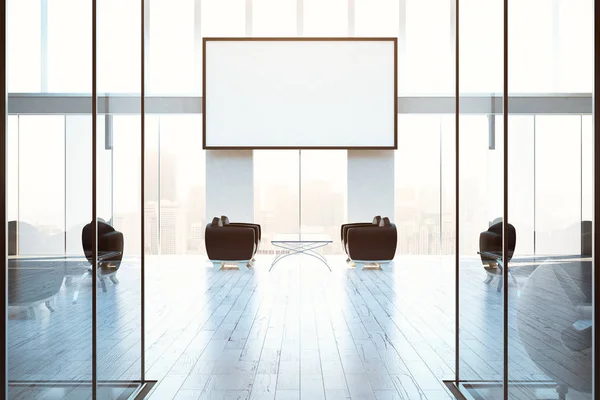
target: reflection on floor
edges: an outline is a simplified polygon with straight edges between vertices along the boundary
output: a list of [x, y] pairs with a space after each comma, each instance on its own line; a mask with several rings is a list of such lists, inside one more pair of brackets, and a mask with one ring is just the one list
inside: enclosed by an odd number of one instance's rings
[[[66, 384], [54, 383], [56, 384], [14, 385], [9, 386], [9, 399], [63, 399], [67, 400], [92, 399], [91, 387], [90, 384], [80, 383], [82, 384], [64, 383]], [[139, 385], [133, 384], [127, 385], [114, 383], [112, 384], [103, 384], [98, 387], [97, 392], [97, 398], [103, 399], [128, 400], [137, 390]]]
[[[215, 271], [203, 257], [147, 257], [146, 312], [146, 378], [159, 381], [150, 399], [401, 399], [453, 399], [441, 380], [454, 378], [454, 257], [416, 256], [398, 257], [389, 272], [365, 269], [360, 274], [348, 267], [341, 256], [329, 256], [332, 273], [318, 261], [305, 257], [287, 258], [269, 272], [270, 257], [261, 256], [250, 273], [231, 269]], [[8, 325], [10, 379], [21, 381], [82, 381], [90, 378], [91, 281], [84, 283], [76, 305], [71, 302], [77, 284], [75, 277], [71, 285], [63, 284], [54, 302], [52, 313], [41, 304], [32, 318], [25, 310], [12, 309]], [[98, 289], [98, 377], [107, 380], [135, 380], [140, 378], [140, 271], [138, 262], [128, 259], [118, 272], [119, 284], [107, 283], [107, 292]], [[502, 377], [502, 295], [495, 286], [482, 284], [486, 274], [477, 258], [461, 262], [461, 378], [467, 380], [496, 380]], [[551, 380], [531, 359], [519, 338], [516, 306], [517, 290], [508, 290], [511, 303], [510, 330], [511, 380], [546, 381]], [[519, 286], [523, 286], [536, 266], [534, 262], [514, 271]], [[20, 396], [13, 387], [10, 398], [41, 398], [36, 394]], [[567, 399], [591, 398], [570, 389]], [[556, 392], [544, 391], [543, 398], [556, 399]], [[63, 398], [57, 392], [42, 394], [47, 398]]]
[[[556, 385], [541, 382], [513, 383], [509, 383], [509, 399], [557, 399]], [[482, 383], [476, 384], [466, 384], [462, 385], [463, 389], [463, 393], [467, 395], [469, 400], [478, 400], [503, 399], [503, 389], [501, 384]], [[579, 394], [571, 394], [568, 399], [582, 399], [586, 398]]]

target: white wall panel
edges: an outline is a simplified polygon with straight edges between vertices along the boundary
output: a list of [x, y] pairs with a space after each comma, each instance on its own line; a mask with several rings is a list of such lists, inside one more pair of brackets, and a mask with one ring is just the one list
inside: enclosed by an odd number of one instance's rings
[[253, 154], [251, 150], [236, 151], [232, 150], [218, 151], [206, 151], [206, 219], [208, 223], [216, 216], [227, 215], [232, 222], [252, 222], [254, 218], [254, 191]]
[[394, 175], [394, 152], [385, 150], [349, 150], [347, 159], [348, 165], [347, 177], [348, 181], [348, 193], [347, 197], [348, 207], [348, 222], [354, 222], [371, 221], [374, 215], [388, 216], [393, 223], [394, 219], [394, 192], [395, 188]]

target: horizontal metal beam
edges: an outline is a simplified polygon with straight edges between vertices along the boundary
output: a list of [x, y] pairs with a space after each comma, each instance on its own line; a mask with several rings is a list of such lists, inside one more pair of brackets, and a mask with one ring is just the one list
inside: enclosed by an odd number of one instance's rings
[[[49, 114], [91, 114], [92, 106], [91, 96], [85, 95], [43, 94], [10, 94], [8, 102], [8, 114], [19, 114], [42, 115]], [[145, 108], [146, 114], [197, 114], [202, 112], [202, 97], [145, 97]], [[98, 109], [100, 114], [140, 114], [140, 95], [106, 95], [98, 97]]]
[[[517, 95], [509, 97], [509, 113], [514, 114], [592, 114], [592, 94], [561, 94], [549, 95], [541, 94], [539, 95]], [[442, 96], [440, 97], [399, 97], [399, 114], [454, 114], [456, 103], [455, 96]], [[495, 95], [465, 95], [460, 98], [460, 114], [490, 114], [503, 115], [503, 97]]]
[[[64, 114], [91, 114], [91, 95], [50, 94], [8, 94], [8, 113], [25, 115]], [[509, 112], [513, 114], [592, 114], [592, 94], [541, 94], [512, 96], [509, 99]], [[454, 114], [455, 106], [455, 98], [451, 96], [413, 96], [415, 97], [398, 97], [398, 109], [400, 114]], [[166, 96], [155, 97], [150, 96], [145, 99], [146, 114], [198, 114], [202, 112], [202, 97]], [[492, 95], [464, 95], [460, 101], [460, 114], [502, 114], [503, 108], [502, 96]], [[103, 95], [98, 98], [99, 114], [140, 114], [140, 95]]]

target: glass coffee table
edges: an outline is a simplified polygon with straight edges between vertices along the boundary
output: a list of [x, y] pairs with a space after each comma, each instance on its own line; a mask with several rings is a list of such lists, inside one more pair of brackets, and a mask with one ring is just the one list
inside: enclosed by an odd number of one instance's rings
[[289, 256], [302, 254], [309, 255], [316, 258], [325, 264], [330, 271], [332, 271], [325, 258], [325, 257], [316, 251], [318, 249], [332, 243], [332, 239], [327, 234], [276, 234], [271, 241], [271, 245], [288, 251], [286, 253], [277, 255], [273, 261], [269, 270], [271, 270], [276, 263]]

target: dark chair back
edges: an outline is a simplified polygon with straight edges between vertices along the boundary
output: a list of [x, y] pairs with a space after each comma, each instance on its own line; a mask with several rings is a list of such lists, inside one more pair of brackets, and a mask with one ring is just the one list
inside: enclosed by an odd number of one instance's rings
[[[488, 230], [480, 234], [480, 239], [479, 246], [480, 252], [499, 253], [503, 251], [502, 243], [503, 239], [502, 234], [503, 226], [503, 222], [497, 222], [488, 228]], [[508, 262], [512, 259], [516, 246], [516, 230], [513, 225], [509, 223], [508, 226], [508, 241], [507, 245], [508, 253]], [[491, 261], [495, 261], [495, 259], [480, 254], [482, 262], [486, 263]]]
[[[117, 231], [110, 225], [101, 221], [97, 221], [98, 231], [97, 237], [98, 245], [98, 254], [106, 253], [110, 252], [115, 254], [102, 260], [100, 264], [101, 271], [105, 271], [118, 269], [122, 260], [124, 247], [124, 241], [122, 233]], [[92, 252], [93, 240], [93, 233], [94, 225], [89, 222], [82, 230], [82, 244], [83, 250], [88, 262], [93, 263], [93, 256]]]
[[206, 225], [205, 234], [205, 243], [208, 259], [213, 260], [228, 261], [249, 260], [253, 257], [256, 248], [255, 229], [251, 226], [236, 226], [236, 224], [228, 224], [224, 227], [222, 219], [218, 217], [214, 217], [211, 223]]
[[373, 226], [372, 224], [353, 226], [348, 227], [346, 235], [347, 237], [347, 253], [352, 260], [373, 261], [383, 261], [392, 260], [395, 255], [397, 244], [397, 232], [395, 224], [391, 223], [388, 217], [384, 217], [379, 220], [378, 225]]

